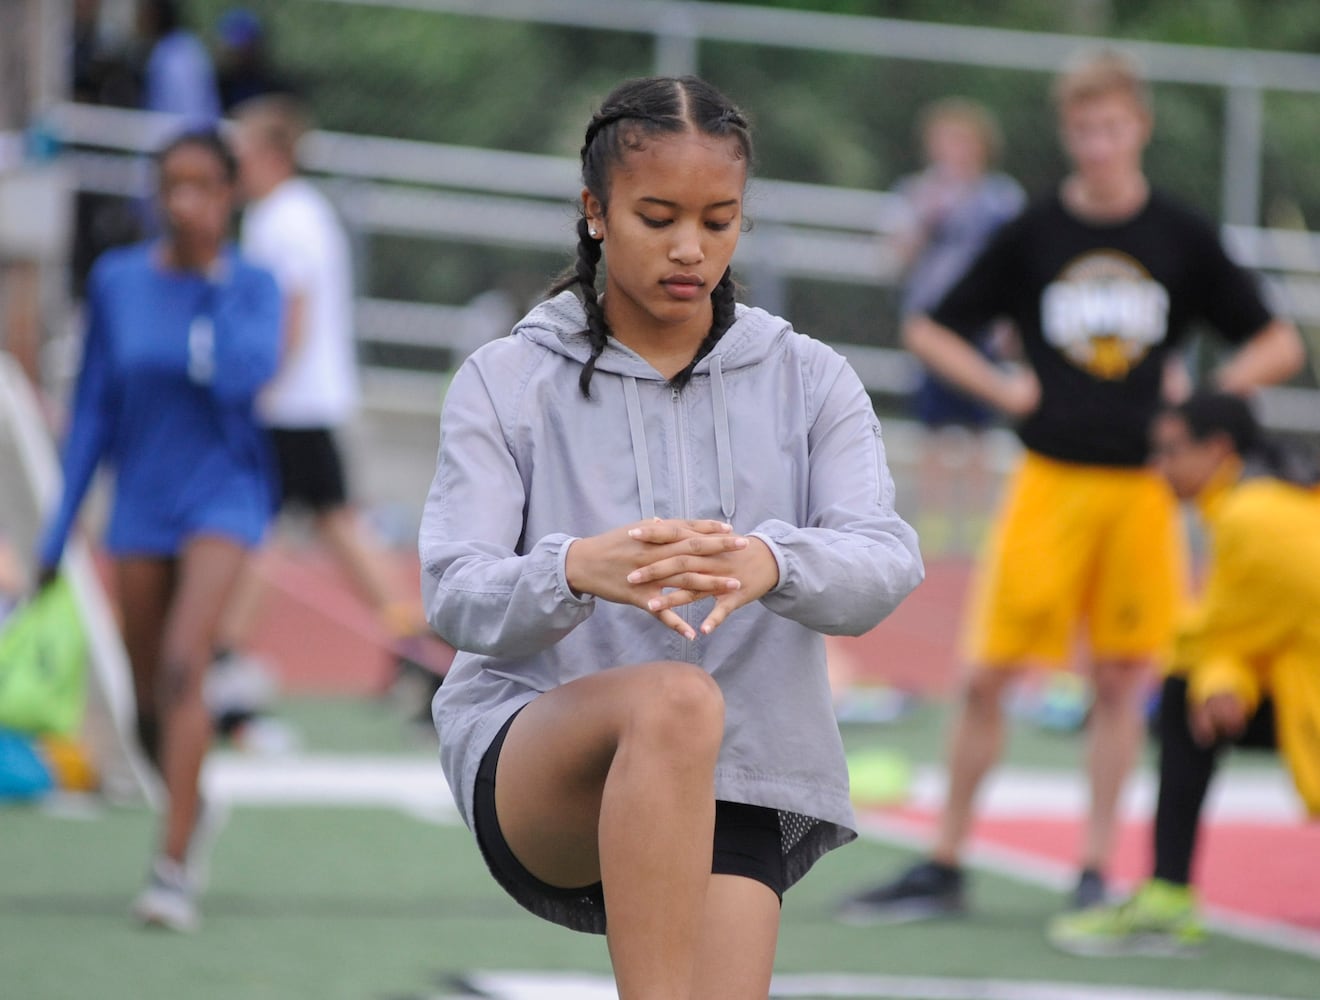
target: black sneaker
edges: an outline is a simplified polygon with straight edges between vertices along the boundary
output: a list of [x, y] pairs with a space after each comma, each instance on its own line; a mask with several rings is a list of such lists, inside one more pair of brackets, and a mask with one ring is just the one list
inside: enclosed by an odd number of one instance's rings
[[845, 899], [836, 912], [838, 919], [850, 923], [893, 923], [910, 922], [963, 914], [966, 910], [963, 872], [960, 868], [926, 860], [910, 868], [894, 881]]
[[1103, 876], [1095, 868], [1085, 868], [1080, 874], [1070, 900], [1071, 910], [1083, 910], [1103, 905], [1107, 902], [1107, 887]]

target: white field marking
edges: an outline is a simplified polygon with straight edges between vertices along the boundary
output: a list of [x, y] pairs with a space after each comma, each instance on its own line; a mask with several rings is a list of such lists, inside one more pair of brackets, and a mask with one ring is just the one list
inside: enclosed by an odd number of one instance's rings
[[[1274, 997], [1201, 991], [1183, 991], [1146, 987], [1097, 985], [1051, 981], [999, 980], [811, 973], [774, 976], [771, 986], [771, 998], [828, 997], [882, 1000], [1282, 1000]], [[574, 973], [542, 972], [477, 972], [463, 975], [465, 980], [476, 992], [439, 994], [434, 1000], [609, 1000], [618, 1000], [612, 978]]]
[[204, 778], [207, 793], [239, 806], [310, 806], [394, 808], [428, 822], [452, 824], [459, 822], [456, 807], [438, 760], [381, 755], [302, 754], [259, 756], [216, 752], [207, 761]]
[[[208, 781], [236, 804], [267, 805], [303, 804], [356, 806], [397, 804], [408, 811], [456, 820], [452, 798], [437, 760], [383, 755], [296, 754], [263, 756], [218, 751], [207, 760]], [[991, 818], [1074, 818], [1086, 813], [1086, 784], [1078, 774], [1011, 768], [991, 776], [983, 793], [980, 814]], [[1263, 771], [1220, 775], [1207, 804], [1207, 818], [1212, 821], [1249, 820], [1254, 823], [1290, 825], [1301, 821], [1301, 809], [1283, 772]], [[917, 767], [907, 806], [936, 812], [940, 807], [945, 781], [941, 767]], [[1139, 775], [1130, 782], [1124, 811], [1131, 819], [1153, 815], [1155, 783], [1152, 775]]]
[[[989, 775], [978, 800], [978, 815], [988, 818], [1073, 818], [1084, 815], [1089, 807], [1088, 787], [1080, 772], [1042, 769], [1010, 768]], [[1304, 812], [1291, 782], [1281, 767], [1228, 772], [1217, 775], [1206, 803], [1205, 816], [1210, 821], [1246, 820], [1258, 824], [1294, 825], [1304, 820]], [[907, 806], [936, 812], [940, 809], [947, 784], [943, 767], [928, 765], [915, 768]], [[1140, 770], [1126, 784], [1122, 805], [1124, 817], [1131, 819], [1153, 817], [1158, 784], [1155, 773]]]
[[[1202, 912], [1208, 925], [1221, 934], [1279, 950], [1293, 952], [1309, 958], [1320, 958], [1320, 933], [1289, 924], [1226, 908], [1202, 905]], [[973, 866], [986, 869], [1022, 882], [1038, 885], [1059, 893], [1066, 893], [1077, 879], [1075, 866], [1037, 855], [1033, 853], [975, 839], [967, 852], [967, 859]], [[862, 836], [919, 851], [928, 848], [933, 832], [933, 825], [891, 815], [859, 813], [859, 831]], [[1119, 894], [1133, 891], [1134, 885], [1115, 881], [1110, 888]]]

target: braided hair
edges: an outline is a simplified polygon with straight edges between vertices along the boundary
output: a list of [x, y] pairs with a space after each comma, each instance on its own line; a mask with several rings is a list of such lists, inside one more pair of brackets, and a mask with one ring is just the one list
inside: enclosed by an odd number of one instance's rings
[[[612, 169], [649, 136], [678, 134], [691, 129], [714, 137], [735, 139], [743, 158], [750, 163], [753, 150], [748, 122], [740, 111], [714, 87], [695, 76], [642, 78], [625, 82], [608, 95], [588, 125], [581, 153], [583, 186], [607, 209]], [[595, 285], [602, 244], [591, 236], [585, 216], [577, 222], [578, 245], [575, 265], [549, 290], [551, 296], [573, 288], [581, 299], [586, 314], [591, 353], [580, 374], [579, 385], [584, 397], [590, 398], [590, 380], [611, 334]], [[734, 321], [735, 289], [731, 269], [727, 269], [712, 293], [713, 323], [689, 364], [669, 381], [678, 389], [687, 384], [697, 363], [708, 354]]]

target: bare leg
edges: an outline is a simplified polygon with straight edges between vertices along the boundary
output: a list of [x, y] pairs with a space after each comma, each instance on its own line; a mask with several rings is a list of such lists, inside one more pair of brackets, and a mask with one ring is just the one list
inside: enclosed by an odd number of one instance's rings
[[121, 620], [121, 631], [133, 674], [137, 735], [142, 751], [158, 772], [161, 768], [160, 747], [160, 720], [156, 693], [161, 663], [163, 631], [175, 578], [175, 566], [172, 559], [148, 558], [126, 558], [115, 563], [116, 588]]
[[412, 616], [405, 616], [399, 611], [403, 604], [393, 596], [395, 591], [385, 571], [381, 553], [353, 508], [341, 507], [317, 514], [316, 530], [328, 544], [334, 557], [347, 574], [359, 595], [376, 613], [389, 630], [398, 634], [421, 631], [424, 625], [419, 605]]
[[1142, 702], [1148, 676], [1148, 665], [1144, 661], [1107, 660], [1096, 662], [1093, 669], [1094, 699], [1089, 725], [1087, 764], [1091, 790], [1091, 804], [1082, 852], [1082, 867], [1103, 871], [1112, 852], [1117, 826], [1120, 798], [1126, 780], [1142, 748], [1144, 737]]
[[758, 881], [732, 875], [712, 875], [708, 891], [691, 1000], [763, 1000], [768, 996], [773, 969], [781, 911], [780, 903], [774, 892]]
[[714, 818], [714, 768], [723, 732], [723, 699], [716, 683], [702, 670], [689, 664], [663, 662], [616, 668], [576, 680], [539, 696], [514, 720], [501, 753], [496, 780], [496, 807], [504, 837], [521, 863], [544, 882], [569, 888], [602, 880], [608, 915], [608, 944], [621, 1000], [686, 1000], [691, 992], [711, 871]]
[[259, 553], [254, 557], [247, 559], [231, 598], [226, 607], [218, 630], [217, 645], [230, 650], [242, 650], [246, 647], [261, 615], [265, 602], [267, 587], [261, 569], [263, 554]]
[[1017, 669], [997, 668], [976, 668], [969, 681], [950, 740], [948, 790], [932, 855], [935, 860], [948, 865], [957, 865], [973, 819], [975, 799], [984, 778], [1000, 757], [1004, 742], [1002, 695], [1007, 686], [1018, 674]]
[[246, 560], [246, 550], [231, 540], [214, 536], [202, 536], [190, 541], [178, 558], [177, 581], [164, 630], [160, 683], [156, 692], [163, 721], [162, 769], [169, 800], [162, 847], [165, 855], [183, 864], [197, 812], [200, 768], [212, 738], [212, 720], [203, 698], [203, 684], [210, 662], [220, 618]]

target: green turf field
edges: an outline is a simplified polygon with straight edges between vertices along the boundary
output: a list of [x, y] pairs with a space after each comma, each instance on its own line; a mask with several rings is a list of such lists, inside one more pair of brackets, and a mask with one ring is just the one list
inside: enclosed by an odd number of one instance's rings
[[[94, 997], [103, 1000], [315, 998], [321, 1000], [423, 1000], [475, 995], [454, 984], [474, 973], [524, 970], [608, 973], [603, 941], [547, 925], [521, 912], [489, 880], [466, 830], [383, 808], [237, 806], [215, 852], [202, 932], [190, 938], [140, 931], [125, 914], [145, 868], [153, 818], [142, 808], [57, 809], [12, 806], [0, 811], [0, 996], [16, 1000]], [[830, 855], [786, 900], [778, 966], [786, 996], [1096, 1000], [1137, 998], [1320, 997], [1320, 961], [1218, 936], [1207, 955], [1195, 960], [1081, 960], [1053, 953], [1042, 939], [1041, 926], [1062, 900], [1048, 891], [987, 874], [977, 878], [977, 914], [964, 920], [894, 928], [855, 928], [831, 920], [831, 903], [851, 887], [901, 863], [899, 850], [865, 841]], [[359, 753], [388, 764], [424, 765], [432, 750], [380, 704], [346, 701], [301, 701], [284, 706], [284, 715], [303, 734], [303, 753]], [[589, 986], [504, 977], [481, 979], [490, 997], [596, 997]], [[852, 739], [876, 740], [886, 732], [915, 749], [925, 739], [938, 746], [938, 714], [919, 714], [897, 727], [850, 727]]]

